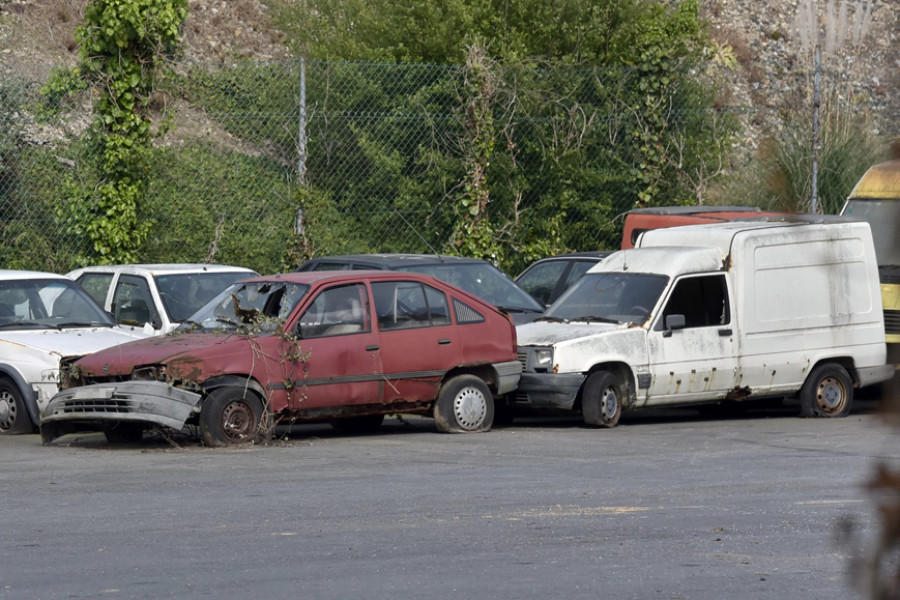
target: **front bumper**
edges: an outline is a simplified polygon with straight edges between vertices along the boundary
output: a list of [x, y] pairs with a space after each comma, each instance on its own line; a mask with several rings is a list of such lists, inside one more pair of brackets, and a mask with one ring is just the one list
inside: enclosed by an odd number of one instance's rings
[[514, 397], [515, 403], [537, 408], [572, 409], [578, 393], [585, 378], [583, 373], [570, 373], [560, 374], [525, 372], [521, 375], [517, 392]]
[[96, 384], [68, 389], [55, 394], [41, 414], [41, 435], [46, 441], [73, 431], [104, 430], [117, 423], [126, 422], [137, 422], [158, 425], [180, 430], [192, 413], [198, 410], [201, 398], [201, 394], [177, 388], [163, 382], [149, 381], [129, 381], [125, 382]]

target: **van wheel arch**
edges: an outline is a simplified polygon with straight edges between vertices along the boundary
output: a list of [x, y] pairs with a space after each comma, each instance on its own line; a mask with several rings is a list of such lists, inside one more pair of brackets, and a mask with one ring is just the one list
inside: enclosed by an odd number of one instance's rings
[[594, 366], [588, 371], [578, 393], [574, 404], [572, 408], [578, 412], [582, 411], [583, 396], [585, 391], [585, 385], [592, 375], [600, 371], [605, 371], [613, 374], [619, 382], [623, 383], [624, 395], [622, 399], [622, 406], [624, 410], [634, 406], [636, 399], [636, 381], [635, 376], [630, 366], [624, 363], [603, 363]]
[[801, 417], [824, 417], [833, 418], [847, 416], [851, 409], [854, 397], [854, 389], [858, 384], [852, 365], [852, 361], [833, 359], [819, 362], [811, 369], [798, 394], [801, 408]]

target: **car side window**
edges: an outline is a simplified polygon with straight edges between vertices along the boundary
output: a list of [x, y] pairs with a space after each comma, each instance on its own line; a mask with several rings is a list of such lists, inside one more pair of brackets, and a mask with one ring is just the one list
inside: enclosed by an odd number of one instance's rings
[[77, 282], [101, 307], [105, 307], [106, 299], [113, 277], [113, 273], [85, 273], [76, 279]]
[[418, 282], [404, 281], [378, 282], [372, 284], [375, 305], [380, 330], [390, 330], [447, 325], [450, 325], [449, 307], [446, 295], [440, 290]]
[[685, 316], [685, 327], [690, 328], [726, 325], [730, 322], [730, 309], [728, 301], [727, 287], [724, 275], [710, 275], [712, 276], [689, 277], [681, 279], [676, 284], [670, 297], [667, 302], [656, 328], [663, 329], [666, 317], [672, 314], [681, 314]]
[[121, 324], [141, 326], [148, 323], [155, 325], [160, 319], [155, 315], [154, 306], [148, 283], [143, 278], [123, 275], [120, 278], [115, 290], [112, 305], [112, 311], [115, 321]]
[[560, 260], [554, 260], [536, 264], [520, 277], [516, 282], [542, 304], [546, 305], [550, 303], [552, 294], [567, 267], [567, 262]]
[[337, 335], [351, 334], [371, 331], [370, 313], [365, 285], [360, 284], [352, 284], [328, 288], [319, 293], [301, 317], [298, 325], [300, 337], [306, 339]]
[[564, 288], [568, 288], [581, 278], [587, 271], [598, 263], [589, 261], [574, 261], [572, 265], [570, 272], [568, 273], [564, 284]]
[[313, 265], [313, 267], [308, 270], [315, 271], [345, 270], [351, 269], [349, 263], [331, 262], [323, 261]]

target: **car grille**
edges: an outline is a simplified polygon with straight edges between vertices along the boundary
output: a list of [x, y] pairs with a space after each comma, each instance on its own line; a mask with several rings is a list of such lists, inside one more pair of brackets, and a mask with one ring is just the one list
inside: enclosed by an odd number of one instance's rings
[[517, 359], [522, 366], [523, 370], [526, 370], [528, 365], [528, 351], [519, 351], [517, 354]]
[[107, 399], [71, 399], [59, 403], [56, 407], [55, 413], [60, 414], [97, 413], [129, 413], [134, 411], [132, 406], [133, 402], [127, 400]]
[[885, 330], [886, 334], [900, 334], [900, 310], [885, 310], [884, 312]]

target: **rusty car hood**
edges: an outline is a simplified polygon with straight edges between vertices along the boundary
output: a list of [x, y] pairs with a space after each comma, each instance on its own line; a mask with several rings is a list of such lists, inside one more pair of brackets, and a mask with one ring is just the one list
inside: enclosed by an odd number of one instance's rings
[[245, 336], [211, 333], [188, 333], [184, 334], [152, 337], [121, 345], [86, 356], [76, 363], [79, 369], [88, 373], [101, 373], [109, 375], [130, 373], [133, 367], [140, 365], [163, 364], [188, 356], [197, 357], [226, 353], [233, 347], [244, 347], [249, 343]]

